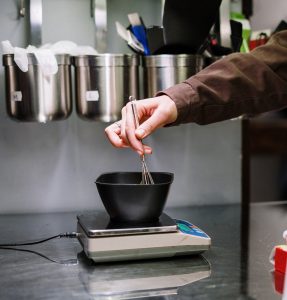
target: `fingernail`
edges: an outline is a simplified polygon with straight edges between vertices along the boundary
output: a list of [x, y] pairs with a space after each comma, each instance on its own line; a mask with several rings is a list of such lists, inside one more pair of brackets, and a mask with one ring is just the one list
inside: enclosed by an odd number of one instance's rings
[[137, 153], [141, 156], [144, 154], [140, 151], [137, 151]]
[[139, 138], [143, 138], [145, 134], [145, 130], [143, 129], [137, 129], [136, 132], [137, 137]]
[[145, 153], [148, 154], [152, 154], [152, 149], [145, 149]]

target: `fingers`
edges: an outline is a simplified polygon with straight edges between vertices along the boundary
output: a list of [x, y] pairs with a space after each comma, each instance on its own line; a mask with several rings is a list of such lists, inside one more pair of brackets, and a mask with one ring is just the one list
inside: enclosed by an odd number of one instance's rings
[[129, 146], [130, 147], [134, 150], [138, 152], [139, 155], [142, 155], [144, 150], [143, 146], [141, 141], [137, 139], [134, 133], [135, 129], [135, 125], [132, 112], [131, 114], [130, 112], [132, 109], [131, 110], [131, 106], [132, 105], [128, 104], [122, 109], [121, 131], [120, 136], [124, 144]]
[[144, 151], [144, 148], [141, 140], [138, 139], [135, 134], [136, 126], [135, 122], [134, 117], [133, 111], [130, 103], [129, 102], [126, 106], [125, 115], [125, 131], [127, 140], [131, 148], [138, 152], [139, 155], [143, 155]]
[[139, 139], [143, 139], [149, 135], [158, 128], [159, 128], [167, 124], [175, 121], [177, 117], [177, 109], [174, 102], [168, 96], [164, 95], [159, 97], [150, 99], [148, 118], [139, 126], [135, 132], [136, 137]]
[[123, 140], [121, 137], [121, 127], [119, 122], [117, 122], [112, 124], [105, 129], [105, 133], [113, 146], [119, 148], [125, 148], [129, 146], [123, 141]]
[[[156, 128], [162, 124], [162, 121], [160, 121], [160, 124], [152, 124], [156, 122], [156, 117], [151, 119], [151, 124], [147, 123], [142, 129], [142, 125], [140, 125], [140, 129], [138, 131], [135, 127], [135, 123], [133, 111], [132, 107], [129, 102], [122, 111], [122, 128], [123, 126], [121, 136], [125, 143], [129, 145], [133, 150], [137, 151], [139, 155], [147, 154], [152, 153], [152, 148], [145, 145], [143, 146], [141, 139], [146, 136]], [[153, 98], [148, 98], [150, 99], [140, 100], [136, 102], [136, 108], [140, 124], [144, 120], [149, 119], [154, 113], [157, 109], [158, 105], [158, 101]], [[155, 115], [157, 116], [160, 114], [158, 113]], [[144, 130], [143, 132], [140, 130]]]
[[140, 127], [136, 128], [132, 107], [129, 102], [122, 110], [121, 129], [111, 125], [106, 129], [106, 133], [111, 143], [116, 147], [122, 148], [125, 147], [129, 147], [136, 151], [141, 155], [145, 153], [151, 153], [152, 151], [151, 147], [142, 144], [142, 139], [149, 135], [158, 128], [175, 121], [177, 117], [177, 109], [173, 100], [166, 95], [137, 101], [136, 104]]
[[146, 154], [152, 154], [152, 148], [150, 146], [144, 145], [143, 146], [145, 155]]
[[123, 107], [121, 112], [122, 116], [121, 125], [121, 132], [120, 134], [121, 138], [126, 145], [129, 145], [128, 138], [127, 140], [126, 133], [126, 129], [125, 131], [126, 127], [125, 125], [126, 123], [126, 107]]
[[[126, 126], [121, 126], [122, 122], [123, 121], [119, 121], [112, 124], [105, 129], [105, 133], [107, 137], [113, 146], [117, 148], [124, 148], [131, 147], [129, 142], [127, 138], [124, 140], [121, 135], [122, 135], [122, 132], [125, 132], [125, 128], [124, 130], [121, 128]], [[145, 145], [141, 144], [141, 149], [138, 153], [142, 156], [143, 152], [146, 154], [151, 154], [152, 152], [152, 148], [147, 145]], [[133, 150], [138, 151], [137, 149], [133, 149]], [[126, 140], [127, 142], [124, 141]]]
[[[125, 143], [121, 137], [121, 128], [120, 121], [112, 124], [105, 129], [105, 133], [107, 137], [113, 146], [117, 148], [125, 148], [130, 147], [130, 145]], [[152, 148], [147, 145], [143, 145], [143, 150], [145, 154], [152, 154]]]

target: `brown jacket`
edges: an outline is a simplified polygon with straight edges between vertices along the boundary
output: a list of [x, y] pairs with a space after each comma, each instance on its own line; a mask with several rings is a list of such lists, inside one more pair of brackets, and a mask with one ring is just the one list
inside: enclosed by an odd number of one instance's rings
[[229, 119], [247, 113], [259, 113], [279, 109], [287, 106], [287, 31], [283, 31], [274, 35], [266, 45], [257, 48], [248, 54], [232, 54], [216, 62], [182, 83], [178, 84], [159, 93], [168, 95], [176, 104], [178, 111], [178, 119], [172, 125], [176, 125], [182, 123], [194, 122], [200, 124], [207, 124]]

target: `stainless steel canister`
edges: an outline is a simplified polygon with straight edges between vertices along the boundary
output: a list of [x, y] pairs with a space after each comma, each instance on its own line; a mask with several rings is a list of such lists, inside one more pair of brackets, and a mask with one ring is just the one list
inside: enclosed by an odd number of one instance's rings
[[3, 64], [5, 68], [6, 100], [7, 114], [13, 119], [20, 121], [26, 121], [43, 122], [66, 119], [71, 114], [72, 108], [71, 68], [71, 60], [69, 55], [56, 55], [58, 66], [58, 72], [54, 75], [45, 76], [42, 72], [34, 54], [28, 54], [28, 72], [22, 72], [15, 63], [13, 55], [8, 54], [3, 56]]
[[172, 86], [183, 81], [189, 77], [195, 74], [204, 68], [204, 60], [202, 56], [198, 55], [189, 55], [185, 54], [175, 55], [165, 55], [159, 55], [145, 56], [143, 59], [143, 68], [144, 90], [144, 97], [153, 97], [157, 92]]
[[92, 120], [99, 120], [105, 122], [109, 122], [117, 120], [121, 117], [121, 109], [128, 100], [130, 94], [138, 98], [139, 90], [139, 59], [137, 55], [117, 54], [100, 54], [91, 56], [78, 56], [74, 58], [76, 85], [76, 107], [78, 115], [83, 119]]

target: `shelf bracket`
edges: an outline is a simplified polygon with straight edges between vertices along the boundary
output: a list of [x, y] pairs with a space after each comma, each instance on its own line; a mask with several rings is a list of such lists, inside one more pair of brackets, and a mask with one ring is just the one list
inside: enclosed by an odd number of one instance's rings
[[20, 8], [19, 15], [24, 18], [25, 16], [26, 20], [27, 18], [29, 31], [28, 44], [30, 44], [36, 46], [40, 46], [42, 43], [42, 23], [43, 19], [42, 16], [43, 12], [42, 7], [42, 0], [20, 0]]
[[91, 17], [93, 18], [95, 25], [95, 46], [96, 50], [100, 53], [102, 53], [106, 52], [107, 48], [107, 0], [91, 0]]

